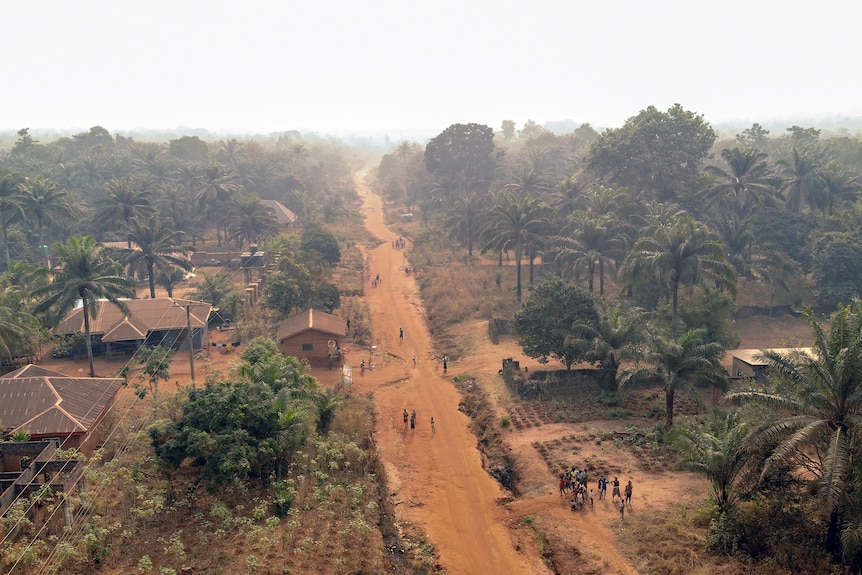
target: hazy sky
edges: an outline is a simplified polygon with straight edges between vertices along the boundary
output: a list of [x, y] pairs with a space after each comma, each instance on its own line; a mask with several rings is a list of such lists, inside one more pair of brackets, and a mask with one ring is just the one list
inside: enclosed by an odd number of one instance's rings
[[616, 126], [651, 104], [663, 110], [678, 102], [714, 123], [732, 120], [763, 123], [789, 116], [862, 115], [859, 26], [862, 4], [855, 0], [796, 3], [765, 0], [702, 2], [687, 0], [482, 0], [303, 0], [194, 0], [6, 0], [0, 13], [3, 47], [0, 129], [85, 129], [98, 124], [113, 132], [137, 128], [168, 129], [185, 126], [216, 131], [271, 132], [293, 129], [340, 133], [371, 130], [429, 129], [435, 134], [454, 122], [480, 122], [498, 129], [503, 119], [542, 122], [569, 119], [599, 127]]

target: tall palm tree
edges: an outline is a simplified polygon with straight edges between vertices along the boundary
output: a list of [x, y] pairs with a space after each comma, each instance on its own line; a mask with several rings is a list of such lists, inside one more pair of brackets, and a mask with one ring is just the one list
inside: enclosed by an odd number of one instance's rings
[[660, 384], [665, 392], [665, 429], [669, 430], [673, 425], [673, 413], [676, 390], [687, 389], [694, 390], [694, 385], [707, 384], [726, 391], [728, 385], [727, 373], [719, 362], [725, 351], [720, 343], [705, 341], [706, 329], [690, 330], [675, 338], [672, 328], [667, 334], [654, 333], [644, 358], [649, 367], [638, 366], [625, 371], [620, 378], [619, 387], [623, 390], [639, 386]]
[[852, 202], [857, 199], [862, 188], [862, 183], [859, 176], [854, 176], [841, 166], [835, 162], [830, 162], [823, 169], [821, 173], [821, 181], [826, 207], [829, 216], [832, 216], [836, 202], [844, 200]]
[[719, 153], [727, 165], [727, 170], [717, 165], [706, 166], [705, 171], [716, 179], [717, 183], [701, 193], [709, 205], [723, 198], [726, 200], [725, 205], [732, 207], [737, 217], [742, 218], [750, 213], [751, 206], [774, 205], [777, 187], [780, 182], [767, 163], [767, 154], [753, 148], [745, 147], [737, 147], [723, 150]]
[[469, 259], [472, 263], [474, 243], [477, 239], [483, 223], [485, 214], [483, 198], [476, 192], [458, 196], [447, 214], [447, 227], [450, 231], [450, 237], [459, 241], [467, 248]]
[[263, 238], [274, 235], [278, 225], [273, 211], [260, 203], [259, 197], [248, 194], [234, 200], [230, 205], [227, 222], [228, 230], [228, 239], [237, 242], [240, 248], [245, 241], [250, 244], [259, 242]]
[[163, 219], [158, 211], [145, 216], [136, 216], [125, 226], [129, 240], [135, 244], [134, 248], [125, 250], [122, 255], [122, 262], [131, 270], [141, 264], [147, 271], [151, 298], [155, 299], [156, 270], [170, 269], [173, 265], [189, 272], [194, 266], [183, 250], [182, 245], [183, 232], [175, 230], [172, 219]]
[[793, 148], [790, 159], [779, 161], [783, 182], [779, 190], [783, 196], [787, 209], [794, 212], [799, 212], [805, 203], [813, 209], [823, 206], [824, 202], [821, 178], [821, 164], [816, 158], [806, 152], [800, 152], [797, 148]]
[[10, 270], [12, 265], [8, 244], [8, 229], [9, 225], [18, 219], [23, 217], [24, 213], [22, 207], [23, 196], [20, 191], [20, 185], [25, 178], [21, 175], [6, 169], [0, 170], [0, 231], [2, 231], [3, 246], [6, 265], [6, 270]]
[[522, 300], [521, 263], [524, 255], [531, 245], [541, 241], [550, 228], [550, 224], [547, 214], [547, 209], [533, 192], [521, 195], [511, 190], [503, 190], [488, 215], [488, 226], [485, 230], [486, 243], [481, 251], [514, 251], [517, 277], [516, 290], [517, 302]]
[[765, 462], [763, 476], [790, 459], [800, 462], [800, 467], [816, 477], [815, 485], [828, 503], [828, 523], [827, 546], [836, 553], [839, 546], [839, 531], [858, 527], [859, 517], [847, 517], [848, 508], [858, 496], [858, 466], [862, 436], [862, 301], [857, 299], [833, 313], [826, 328], [810, 308], [801, 310], [814, 336], [811, 354], [798, 351], [787, 353], [771, 351], [762, 352], [774, 383], [768, 388], [741, 390], [727, 395], [726, 399], [734, 403], [753, 402], [775, 407], [772, 420], [765, 424], [752, 438], [755, 445], [778, 444]]
[[651, 278], [667, 284], [670, 290], [672, 302], [672, 324], [676, 323], [678, 308], [678, 294], [680, 285], [696, 283], [708, 278], [722, 282], [723, 287], [735, 293], [736, 272], [725, 256], [724, 249], [718, 236], [706, 227], [689, 216], [675, 217], [670, 223], [656, 226], [636, 242], [622, 266], [620, 273], [621, 278], [629, 284]]
[[224, 166], [215, 161], [205, 168], [196, 196], [201, 208], [212, 215], [216, 224], [218, 245], [221, 246], [222, 236], [221, 232], [226, 226], [226, 217], [225, 208], [232, 198], [234, 194], [240, 190], [240, 186], [236, 182], [236, 176], [226, 170]]
[[586, 269], [590, 294], [594, 292], [594, 280], [597, 270], [599, 277], [599, 295], [603, 295], [605, 271], [606, 266], [613, 273], [615, 267], [613, 262], [622, 259], [624, 252], [624, 241], [619, 231], [619, 224], [615, 217], [607, 216], [594, 216], [585, 212], [576, 212], [570, 217], [563, 235], [556, 239], [555, 262], [562, 265], [564, 272], [573, 272], [576, 277], [582, 269]]
[[20, 185], [22, 196], [21, 204], [29, 221], [34, 221], [37, 225], [40, 246], [45, 246], [44, 231], [45, 226], [56, 222], [63, 217], [69, 215], [69, 205], [67, 192], [59, 187], [52, 181], [40, 176], [32, 179], [28, 178]]
[[[155, 210], [152, 205], [152, 194], [143, 187], [140, 180], [131, 176], [127, 176], [110, 180], [105, 187], [105, 196], [100, 202], [101, 207], [94, 217], [94, 224], [98, 226], [104, 226], [110, 229], [121, 229], [129, 226], [131, 221], [136, 217], [151, 213]], [[127, 247], [131, 249], [131, 240], [127, 238]]]
[[33, 291], [34, 298], [41, 301], [34, 307], [34, 313], [52, 312], [54, 323], [61, 321], [80, 301], [82, 306], [85, 341], [89, 364], [90, 377], [95, 377], [90, 326], [90, 320], [95, 317], [101, 299], [105, 299], [120, 308], [124, 313], [128, 313], [128, 308], [120, 298], [132, 298], [134, 294], [127, 277], [123, 275], [120, 265], [109, 257], [104, 247], [100, 246], [92, 236], [71, 237], [65, 244], [56, 245], [55, 249], [60, 258], [60, 264], [53, 272], [54, 278], [52, 283]]

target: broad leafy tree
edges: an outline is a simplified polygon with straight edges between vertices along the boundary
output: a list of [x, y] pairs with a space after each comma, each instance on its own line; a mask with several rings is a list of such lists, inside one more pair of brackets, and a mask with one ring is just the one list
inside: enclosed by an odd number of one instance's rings
[[493, 129], [484, 125], [472, 123], [470, 124], [453, 124], [437, 136], [430, 140], [425, 149], [425, 162], [428, 173], [436, 180], [445, 180], [454, 182], [458, 189], [465, 192], [480, 189], [487, 189], [494, 178], [496, 167], [495, 147], [493, 139], [494, 135]]
[[635, 192], [641, 192], [647, 200], [678, 201], [696, 189], [703, 161], [707, 157], [716, 138], [716, 134], [703, 117], [676, 104], [665, 113], [651, 106], [630, 119], [620, 128], [606, 130], [591, 147], [588, 156], [588, 169], [613, 185], [626, 187]]
[[89, 365], [90, 376], [95, 377], [90, 326], [90, 321], [95, 316], [102, 299], [106, 300], [128, 314], [127, 305], [120, 299], [135, 297], [129, 281], [122, 273], [121, 267], [92, 236], [71, 237], [65, 244], [56, 245], [55, 249], [60, 258], [60, 265], [53, 270], [54, 279], [52, 283], [34, 290], [33, 297], [41, 302], [34, 307], [34, 313], [40, 313], [52, 310], [55, 323], [59, 322], [80, 302], [83, 307], [84, 335]]
[[568, 371], [574, 363], [588, 359], [589, 343], [569, 339], [574, 324], [581, 323], [594, 329], [598, 326], [599, 316], [594, 298], [584, 290], [559, 278], [554, 278], [536, 285], [527, 299], [515, 315], [512, 327], [515, 334], [526, 355], [535, 358], [542, 363], [547, 363], [549, 358], [558, 360], [564, 364]]

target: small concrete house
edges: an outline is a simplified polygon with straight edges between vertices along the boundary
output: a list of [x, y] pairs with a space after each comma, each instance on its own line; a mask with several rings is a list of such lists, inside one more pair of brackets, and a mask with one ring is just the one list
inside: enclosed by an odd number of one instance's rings
[[97, 428], [114, 404], [118, 392], [125, 382], [120, 378], [104, 378], [72, 377], [33, 365], [28, 365], [0, 378], [0, 419], [4, 433], [11, 435], [19, 431], [26, 432], [33, 441], [56, 439], [62, 449], [76, 448], [89, 453], [103, 440]]
[[327, 365], [331, 357], [334, 364], [340, 364], [342, 356], [341, 351], [341, 342], [345, 334], [346, 326], [343, 319], [335, 315], [312, 309], [308, 309], [284, 320], [279, 325], [277, 340], [279, 348], [285, 355], [308, 360], [311, 365]]
[[784, 355], [795, 353], [797, 352], [809, 355], [813, 352], [811, 348], [775, 348], [770, 350], [754, 349], [744, 349], [728, 350], [727, 352], [732, 358], [731, 377], [736, 378], [748, 378], [764, 384], [767, 380], [767, 362], [759, 357], [766, 351], [775, 352]]
[[[191, 325], [193, 349], [201, 349], [207, 340], [208, 321], [213, 310], [212, 303], [172, 298], [124, 300], [130, 312], [127, 318], [115, 304], [101, 300], [95, 319], [90, 320], [90, 331], [93, 337], [94, 354], [104, 353], [110, 358], [122, 358], [135, 352], [142, 345], [160, 345], [178, 350], [188, 350], [188, 326]], [[59, 335], [69, 335], [84, 331], [83, 320], [83, 307], [71, 311], [53, 331]]]

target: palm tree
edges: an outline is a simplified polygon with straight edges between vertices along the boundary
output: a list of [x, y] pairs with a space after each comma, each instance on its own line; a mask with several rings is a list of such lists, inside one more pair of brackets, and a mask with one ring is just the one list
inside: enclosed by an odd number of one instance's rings
[[683, 456], [678, 465], [680, 470], [693, 472], [703, 476], [711, 483], [712, 496], [720, 514], [731, 512], [752, 464], [746, 445], [746, 441], [749, 431], [748, 425], [742, 421], [737, 410], [725, 413], [716, 407], [712, 414], [712, 420], [705, 425], [677, 429], [676, 441], [680, 446]]
[[624, 240], [618, 232], [619, 224], [615, 217], [607, 216], [593, 216], [585, 212], [575, 212], [569, 219], [563, 236], [556, 239], [557, 249], [554, 256], [555, 262], [562, 265], [564, 270], [578, 276], [582, 268], [587, 270], [589, 292], [594, 294], [594, 280], [597, 270], [599, 275], [599, 296], [604, 294], [604, 279], [606, 266], [614, 271], [614, 261], [622, 258], [623, 254]]
[[576, 322], [572, 327], [572, 333], [567, 337], [563, 345], [589, 349], [584, 360], [593, 363], [598, 363], [600, 368], [599, 387], [606, 391], [612, 391], [618, 388], [617, 380], [619, 367], [623, 360], [636, 358], [638, 354], [638, 346], [643, 340], [645, 328], [640, 308], [633, 308], [623, 314], [621, 310], [611, 307], [602, 300], [598, 300], [600, 315], [598, 323], [593, 325], [586, 321]]
[[822, 185], [820, 177], [820, 170], [821, 166], [818, 160], [804, 152], [800, 152], [797, 148], [793, 148], [791, 158], [780, 162], [783, 181], [779, 191], [783, 195], [786, 207], [793, 212], [800, 212], [804, 202], [811, 208], [820, 207], [825, 203], [822, 191]]
[[738, 218], [743, 218], [750, 213], [751, 205], [774, 205], [774, 198], [779, 180], [773, 173], [766, 161], [767, 154], [750, 147], [738, 147], [721, 150], [721, 156], [728, 166], [728, 170], [716, 165], [707, 166], [704, 170], [719, 182], [702, 193], [709, 205], [718, 200], [725, 199], [725, 205], [731, 206]]
[[234, 174], [229, 173], [221, 164], [213, 161], [204, 171], [201, 183], [196, 196], [200, 206], [213, 216], [216, 224], [218, 245], [221, 245], [222, 237], [221, 232], [225, 224], [226, 218], [225, 207], [232, 198], [233, 194], [240, 190], [240, 186], [235, 182], [236, 178]]
[[841, 166], [835, 162], [830, 162], [824, 168], [821, 173], [821, 182], [826, 206], [829, 216], [833, 215], [834, 207], [836, 202], [842, 200], [854, 201], [862, 189], [862, 182], [860, 182], [859, 176], [852, 176]]
[[159, 212], [154, 212], [146, 216], [134, 217], [126, 227], [128, 240], [135, 243], [135, 248], [123, 251], [122, 260], [128, 269], [132, 270], [139, 265], [143, 265], [148, 275], [150, 297], [155, 299], [155, 279], [156, 269], [168, 269], [175, 266], [187, 271], [191, 270], [194, 266], [181, 247], [181, 241], [184, 233], [175, 230], [171, 219], [163, 219]]
[[450, 231], [450, 237], [460, 241], [467, 249], [469, 259], [472, 263], [474, 243], [478, 237], [484, 218], [485, 213], [482, 198], [478, 193], [469, 193], [457, 197], [448, 212], [446, 223], [447, 227]]
[[[106, 185], [105, 196], [100, 203], [101, 207], [94, 217], [94, 226], [104, 226], [110, 229], [116, 229], [129, 226], [132, 220], [136, 217], [152, 213], [154, 211], [151, 193], [143, 187], [138, 179], [130, 176], [110, 180]], [[127, 238], [127, 247], [131, 250], [131, 239]]]
[[701, 282], [705, 277], [719, 281], [731, 292], [735, 292], [736, 273], [732, 265], [727, 261], [721, 241], [716, 234], [689, 216], [682, 216], [674, 219], [671, 223], [658, 225], [637, 241], [623, 264], [620, 275], [629, 285], [637, 281], [643, 281], [648, 277], [667, 283], [671, 293], [672, 303], [672, 324], [676, 323], [678, 307], [678, 293], [680, 284]]
[[792, 467], [802, 469], [816, 477], [815, 486], [828, 502], [828, 521], [827, 548], [837, 553], [839, 544], [839, 530], [855, 528], [851, 519], [858, 522], [860, 517], [847, 518], [848, 509], [857, 496], [857, 473], [862, 435], [862, 300], [855, 299], [847, 306], [839, 308], [830, 318], [828, 331], [810, 308], [801, 309], [814, 337], [811, 353], [796, 351], [788, 353], [764, 351], [763, 356], [774, 381], [769, 389], [749, 389], [727, 394], [726, 399], [734, 403], [755, 402], [776, 408], [772, 419], [754, 434], [751, 439], [754, 445], [778, 444], [764, 463], [763, 477], [790, 459], [800, 463]]
[[526, 251], [533, 244], [541, 241], [544, 235], [549, 229], [550, 223], [547, 217], [547, 209], [533, 192], [521, 195], [509, 190], [504, 190], [489, 213], [489, 224], [485, 231], [486, 243], [482, 251], [494, 250], [504, 251], [513, 250], [515, 254], [517, 277], [516, 297], [519, 303], [522, 298], [521, 261]]
[[0, 170], [0, 231], [2, 231], [3, 246], [6, 265], [6, 270], [10, 270], [12, 265], [8, 244], [8, 226], [17, 219], [23, 217], [24, 213], [21, 205], [23, 200], [19, 185], [24, 181], [24, 177], [6, 169]]
[[261, 204], [259, 198], [253, 195], [246, 194], [231, 203], [227, 220], [228, 234], [228, 239], [235, 241], [241, 247], [245, 241], [250, 244], [259, 242], [264, 237], [274, 235], [278, 225], [273, 210]]
[[56, 245], [55, 249], [60, 258], [60, 265], [53, 271], [54, 279], [52, 283], [33, 291], [34, 298], [41, 301], [34, 309], [34, 313], [53, 312], [53, 323], [60, 322], [80, 301], [82, 306], [85, 340], [91, 377], [95, 377], [90, 329], [90, 319], [95, 317], [101, 299], [105, 299], [120, 308], [124, 313], [128, 313], [128, 308], [119, 298], [133, 298], [134, 293], [130, 286], [128, 278], [121, 274], [121, 266], [109, 257], [104, 247], [100, 246], [92, 236], [71, 237], [65, 244]]
[[156, 278], [156, 283], [165, 289], [169, 298], [173, 298], [175, 286], [186, 279], [186, 272], [181, 268], [175, 266], [171, 266], [166, 269], [163, 268], [157, 271]]
[[62, 217], [69, 214], [69, 203], [66, 191], [58, 187], [54, 182], [40, 176], [32, 179], [28, 178], [19, 186], [23, 196], [21, 202], [27, 218], [37, 223], [40, 246], [44, 246], [44, 226], [55, 223]]
[[725, 351], [720, 343], [704, 341], [706, 329], [689, 330], [678, 337], [673, 337], [673, 330], [665, 334], [654, 334], [648, 349], [644, 355], [644, 359], [651, 367], [637, 367], [624, 371], [619, 382], [620, 389], [660, 384], [665, 392], [665, 429], [669, 430], [673, 425], [673, 413], [675, 393], [679, 389], [687, 388], [693, 390], [696, 385], [706, 383], [723, 390], [727, 389], [728, 383], [726, 371], [719, 362]]

